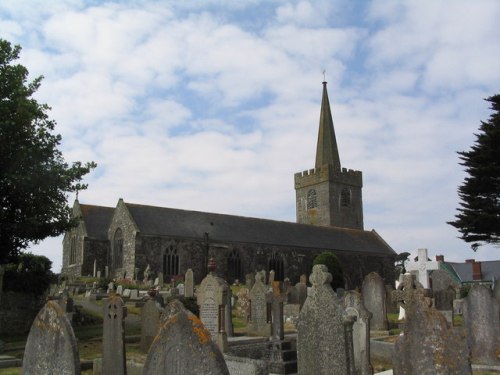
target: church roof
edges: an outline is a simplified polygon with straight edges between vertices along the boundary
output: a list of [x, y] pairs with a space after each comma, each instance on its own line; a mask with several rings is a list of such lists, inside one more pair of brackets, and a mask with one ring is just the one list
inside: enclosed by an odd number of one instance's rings
[[98, 206], [92, 205], [80, 204], [80, 207], [85, 225], [88, 237], [93, 239], [104, 240], [108, 239], [107, 233], [115, 208], [110, 207]]
[[126, 203], [125, 204], [142, 235], [170, 236], [195, 239], [204, 239], [207, 232], [211, 243], [222, 242], [251, 243], [321, 249], [353, 252], [352, 251], [376, 255], [395, 255], [394, 250], [374, 231], [318, 226], [288, 222], [204, 212], [141, 205]]

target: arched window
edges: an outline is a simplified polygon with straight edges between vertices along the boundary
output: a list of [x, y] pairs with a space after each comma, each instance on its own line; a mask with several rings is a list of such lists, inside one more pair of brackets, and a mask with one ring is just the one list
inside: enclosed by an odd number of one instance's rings
[[348, 207], [351, 205], [352, 195], [351, 190], [347, 188], [343, 188], [341, 192], [340, 201], [341, 207]]
[[242, 268], [240, 256], [239, 252], [235, 249], [229, 254], [227, 261], [228, 277], [228, 281], [231, 283], [238, 279], [241, 281], [242, 277]]
[[283, 257], [280, 253], [273, 252], [268, 262], [268, 271], [274, 270], [275, 272], [275, 281], [284, 281], [285, 276], [284, 273], [284, 262]]
[[310, 189], [307, 194], [307, 209], [312, 209], [317, 207], [317, 194], [315, 189]]
[[115, 232], [115, 233], [113, 241], [113, 265], [114, 270], [118, 269], [123, 267], [123, 235], [122, 231], [119, 227]]
[[163, 270], [164, 276], [169, 277], [175, 276], [179, 274], [179, 257], [177, 251], [177, 249], [172, 246], [168, 247], [163, 256]]
[[76, 263], [76, 237], [72, 237], [70, 240], [70, 247], [69, 260], [69, 264], [71, 265]]

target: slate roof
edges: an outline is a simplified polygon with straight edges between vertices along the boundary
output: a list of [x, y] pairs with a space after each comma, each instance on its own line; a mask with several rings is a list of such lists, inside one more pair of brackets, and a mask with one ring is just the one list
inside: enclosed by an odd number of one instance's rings
[[170, 236], [195, 239], [204, 239], [207, 232], [211, 242], [218, 241], [224, 242], [247, 243], [334, 250], [377, 255], [395, 255], [394, 250], [374, 231], [369, 231], [331, 227], [325, 227], [264, 219], [176, 209], [125, 203], [142, 235]]
[[[445, 262], [446, 266], [452, 269], [461, 282], [473, 282], [473, 276], [472, 263], [463, 263]], [[481, 268], [482, 280], [485, 281], [500, 280], [500, 260], [496, 261], [481, 261]]]
[[80, 204], [80, 208], [82, 212], [83, 218], [85, 224], [88, 237], [93, 239], [102, 240], [108, 240], [108, 231], [109, 227], [115, 208], [111, 207], [107, 207], [99, 206], [92, 205]]

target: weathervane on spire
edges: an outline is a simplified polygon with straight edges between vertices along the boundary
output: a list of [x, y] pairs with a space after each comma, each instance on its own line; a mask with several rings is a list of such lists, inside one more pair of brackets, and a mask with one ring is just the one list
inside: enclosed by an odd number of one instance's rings
[[323, 69], [323, 73], [324, 79], [323, 81], [326, 82], [326, 71], [327, 70]]

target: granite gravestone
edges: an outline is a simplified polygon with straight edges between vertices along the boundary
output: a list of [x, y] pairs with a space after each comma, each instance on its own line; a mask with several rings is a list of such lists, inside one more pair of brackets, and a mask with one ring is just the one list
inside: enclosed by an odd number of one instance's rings
[[192, 269], [188, 269], [185, 274], [185, 289], [184, 294], [186, 298], [190, 298], [194, 297], [194, 277]]
[[386, 291], [383, 279], [375, 272], [371, 272], [364, 278], [362, 285], [362, 292], [363, 302], [366, 309], [372, 313], [371, 328], [373, 330], [382, 330], [384, 331], [388, 329], [388, 325], [386, 307]]
[[464, 301], [463, 308], [463, 314], [464, 324], [468, 333], [467, 340], [471, 353], [472, 362], [476, 364], [496, 365], [500, 365], [500, 338], [499, 315], [499, 306], [492, 296], [491, 290], [483, 285], [475, 284], [471, 288], [467, 297]]
[[230, 375], [223, 357], [217, 346], [211, 339], [211, 334], [197, 317], [185, 309], [179, 301], [172, 301], [173, 304], [177, 304], [176, 308], [169, 309], [177, 312], [172, 314], [161, 326], [157, 339], [153, 342], [145, 362], [142, 375], [155, 375], [159, 374], [180, 375], [190, 374], [209, 375]]
[[80, 363], [78, 351], [78, 347], [74, 333], [70, 323], [60, 306], [55, 301], [48, 301], [38, 314], [32, 324], [25, 348], [23, 360], [23, 375], [30, 375], [51, 374], [66, 375], [80, 375]]
[[346, 313], [355, 317], [356, 319], [353, 326], [353, 340], [354, 362], [354, 373], [361, 375], [373, 375], [373, 369], [370, 362], [370, 320], [372, 315], [364, 306], [361, 294], [355, 291], [347, 291], [344, 296], [344, 306]]
[[418, 260], [415, 262], [409, 262], [406, 267], [406, 270], [411, 273], [418, 273], [418, 280], [424, 289], [430, 289], [429, 280], [429, 271], [435, 270], [439, 269], [439, 261], [428, 261], [428, 252], [425, 248], [423, 249], [418, 249]]
[[401, 285], [393, 293], [393, 299], [404, 305], [406, 316], [404, 334], [398, 337], [395, 346], [395, 354], [393, 358], [393, 375], [420, 375], [424, 374], [443, 375], [468, 375], [472, 374], [464, 332], [449, 327], [443, 315], [431, 306], [431, 299], [425, 296], [425, 290], [419, 287], [420, 285], [416, 283], [413, 275], [405, 274]]
[[160, 310], [157, 308], [156, 303], [153, 299], [148, 299], [145, 303], [142, 308], [141, 313], [141, 336], [140, 347], [143, 352], [147, 353], [152, 343], [158, 332], [160, 324]]
[[332, 277], [325, 265], [315, 265], [310, 279], [313, 286], [303, 306], [299, 316], [297, 332], [298, 375], [328, 374], [349, 375], [353, 369], [352, 344], [352, 325], [355, 319], [346, 313], [334, 292], [330, 284]]
[[257, 272], [255, 276], [255, 282], [249, 294], [250, 304], [250, 323], [248, 326], [248, 333], [251, 335], [266, 336], [270, 336], [270, 325], [267, 316], [267, 309], [266, 296], [267, 288], [263, 280], [262, 273]]
[[126, 375], [126, 357], [124, 335], [124, 320], [127, 311], [121, 298], [117, 295], [112, 293], [108, 298], [103, 300], [103, 337], [102, 341], [103, 355], [102, 364], [103, 374]]

